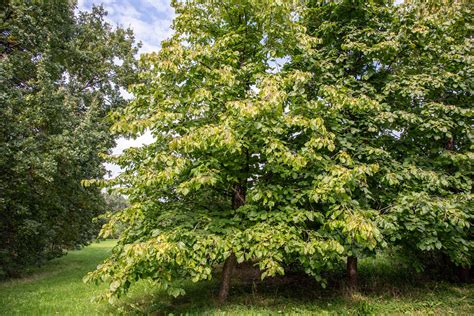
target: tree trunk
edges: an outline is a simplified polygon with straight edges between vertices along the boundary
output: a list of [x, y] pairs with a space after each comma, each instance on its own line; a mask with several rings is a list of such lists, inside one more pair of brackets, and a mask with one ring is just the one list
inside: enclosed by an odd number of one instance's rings
[[348, 256], [347, 259], [347, 283], [349, 290], [353, 290], [357, 288], [357, 257], [353, 256]]
[[246, 194], [245, 186], [238, 184], [233, 187], [233, 191], [234, 191], [232, 198], [232, 207], [233, 209], [237, 209], [245, 204]]
[[450, 150], [451, 152], [454, 148], [454, 140], [453, 138], [449, 138], [447, 143], [446, 145], [446, 149]]
[[220, 290], [218, 299], [220, 304], [224, 303], [226, 300], [229, 294], [230, 287], [230, 283], [233, 271], [236, 264], [236, 258], [234, 253], [231, 253], [231, 254], [225, 261], [222, 272]]
[[[236, 264], [236, 257], [234, 253], [230, 253], [232, 254], [225, 260], [222, 272], [220, 289], [219, 291], [219, 295], [218, 299], [220, 304], [225, 302], [229, 294], [231, 279], [233, 270]], [[232, 208], [237, 209], [245, 204], [245, 200], [246, 194], [245, 185], [239, 185], [234, 186], [233, 190], [232, 203]]]
[[470, 268], [466, 267], [458, 267], [458, 276], [459, 280], [461, 283], [465, 283], [469, 282], [470, 278]]

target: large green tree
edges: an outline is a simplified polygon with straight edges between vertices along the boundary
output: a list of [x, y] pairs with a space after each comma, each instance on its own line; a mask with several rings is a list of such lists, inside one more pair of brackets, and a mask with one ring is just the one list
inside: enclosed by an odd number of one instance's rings
[[[439, 249], [459, 265], [468, 265], [472, 252], [470, 196], [472, 119], [469, 58], [471, 41], [460, 21], [469, 21], [469, 6], [463, 6], [432, 18], [419, 18], [426, 10], [417, 4], [395, 5], [389, 1], [226, 1], [215, 3], [204, 1], [175, 2], [178, 15], [174, 22], [175, 36], [164, 42], [161, 51], [142, 58], [141, 83], [133, 88], [136, 99], [123, 111], [117, 113], [116, 132], [136, 136], [149, 128], [156, 140], [146, 147], [130, 149], [115, 160], [126, 172], [108, 183], [130, 198], [131, 206], [117, 215], [104, 230], [104, 235], [112, 231], [114, 222], [125, 222], [128, 226], [113, 253], [88, 279], [110, 281], [109, 298], [125, 292], [136, 279], [149, 278], [173, 295], [184, 293], [182, 289], [173, 287], [175, 279], [187, 278], [196, 281], [211, 278], [213, 269], [219, 264], [223, 265], [220, 300], [227, 296], [234, 262], [250, 261], [262, 269], [262, 277], [283, 274], [288, 266], [297, 267], [324, 283], [320, 272], [346, 260], [350, 286], [356, 286], [357, 257], [373, 254], [389, 242], [404, 249], [424, 250]], [[449, 86], [431, 85], [443, 75], [447, 81], [456, 78]], [[442, 91], [451, 95], [450, 101], [441, 101], [438, 96]], [[446, 164], [446, 154], [457, 158]], [[445, 39], [441, 38], [444, 31], [452, 34]]]
[[[127, 222], [128, 226], [113, 253], [88, 279], [110, 278], [109, 296], [123, 293], [137, 279], [150, 278], [173, 295], [182, 294], [182, 289], [172, 287], [174, 279], [189, 278], [195, 281], [211, 278], [214, 267], [223, 263], [220, 297], [223, 301], [228, 294], [231, 273], [236, 262], [251, 261], [262, 270], [262, 277], [283, 274], [290, 264], [298, 267], [322, 282], [320, 272], [331, 267], [345, 256], [374, 250], [381, 238], [374, 220], [377, 214], [366, 201], [371, 197], [366, 182], [379, 168], [373, 161], [354, 161], [343, 147], [336, 150], [338, 129], [343, 128], [343, 106], [351, 107], [369, 117], [373, 103], [367, 99], [346, 102], [331, 108], [324, 99], [315, 98], [304, 91], [313, 76], [310, 72], [276, 65], [299, 53], [310, 55], [319, 39], [308, 35], [302, 21], [306, 8], [298, 1], [224, 1], [220, 3], [205, 1], [188, 1], [175, 4], [178, 16], [174, 22], [175, 35], [163, 44], [159, 53], [148, 55], [141, 60], [145, 70], [140, 74], [142, 83], [134, 87], [135, 101], [119, 114], [115, 129], [123, 134], [136, 135], [149, 128], [157, 140], [152, 144], [129, 150], [115, 160], [125, 171], [108, 185], [119, 187], [120, 192], [129, 196], [131, 207], [118, 214], [113, 222]], [[326, 98], [340, 98], [333, 89], [326, 89]], [[113, 225], [104, 228], [105, 234], [113, 230]]]
[[98, 155], [106, 153], [115, 143], [109, 131], [111, 121], [106, 117], [109, 111], [123, 106], [126, 102], [121, 95], [120, 89], [125, 88], [135, 80], [136, 67], [134, 38], [130, 30], [114, 29], [104, 20], [105, 12], [101, 7], [94, 7], [91, 12], [75, 12], [75, 4], [70, 1], [41, 2], [33, 1], [3, 1], [1, 7], [0, 42], [0, 199], [0, 275], [12, 275], [23, 266], [36, 263], [61, 253], [65, 249], [87, 243], [94, 237], [98, 229], [97, 225], [92, 223], [92, 218], [104, 211], [104, 202], [98, 188], [83, 188], [79, 182], [85, 178], [104, 176], [103, 159]]

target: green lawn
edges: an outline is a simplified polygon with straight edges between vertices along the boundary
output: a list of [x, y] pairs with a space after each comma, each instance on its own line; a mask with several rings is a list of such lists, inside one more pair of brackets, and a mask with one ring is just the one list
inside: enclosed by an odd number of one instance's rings
[[268, 280], [262, 283], [257, 280], [251, 281], [249, 273], [239, 272], [240, 279], [234, 283], [229, 302], [224, 306], [219, 307], [215, 301], [218, 285], [216, 280], [197, 284], [184, 283], [188, 294], [175, 300], [155, 290], [151, 284], [144, 281], [135, 286], [129, 295], [117, 306], [112, 307], [105, 303], [91, 303], [90, 298], [105, 288], [82, 283], [82, 277], [96, 266], [110, 251], [114, 241], [106, 241], [93, 244], [79, 251], [72, 251], [67, 256], [53, 260], [44, 266], [34, 270], [25, 278], [0, 283], [0, 315], [70, 315], [165, 314], [264, 315], [277, 314], [346, 315], [414, 314], [421, 315], [474, 315], [474, 286], [424, 280], [421, 276], [412, 274], [398, 264], [391, 264], [387, 258], [363, 261], [360, 265], [360, 293], [350, 295], [342, 289], [342, 275], [332, 275], [331, 280], [332, 288], [324, 290], [308, 280], [297, 276]]
[[79, 251], [71, 251], [65, 256], [51, 261], [40, 268], [35, 269], [24, 278], [11, 280], [0, 284], [0, 314], [5, 315], [77, 315], [98, 314], [104, 308], [98, 304], [91, 303], [91, 296], [101, 291], [99, 287], [82, 283], [82, 279], [87, 272], [93, 270], [101, 260], [107, 256], [115, 242], [110, 240], [99, 243], [95, 243]]

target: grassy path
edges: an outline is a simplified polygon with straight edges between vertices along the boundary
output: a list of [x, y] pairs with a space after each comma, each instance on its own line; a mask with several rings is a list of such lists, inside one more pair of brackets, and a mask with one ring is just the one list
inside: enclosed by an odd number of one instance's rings
[[0, 315], [131, 315], [195, 314], [218, 315], [271, 315], [275, 314], [312, 315], [474, 315], [474, 284], [462, 285], [444, 282], [424, 281], [395, 265], [389, 260], [382, 258], [375, 260], [361, 260], [360, 270], [361, 292], [352, 296], [346, 295], [338, 286], [324, 290], [313, 284], [298, 280], [289, 283], [283, 280], [271, 280], [261, 283], [235, 280], [229, 303], [219, 308], [214, 299], [218, 288], [217, 278], [208, 282], [183, 284], [187, 292], [185, 296], [173, 299], [155, 290], [150, 283], [143, 281], [133, 288], [129, 296], [121, 300], [120, 305], [112, 307], [105, 303], [93, 303], [89, 300], [107, 285], [97, 286], [84, 284], [81, 279], [107, 256], [115, 241], [106, 241], [93, 244], [79, 251], [73, 251], [63, 257], [51, 261], [42, 267], [36, 269], [27, 277], [0, 283]]

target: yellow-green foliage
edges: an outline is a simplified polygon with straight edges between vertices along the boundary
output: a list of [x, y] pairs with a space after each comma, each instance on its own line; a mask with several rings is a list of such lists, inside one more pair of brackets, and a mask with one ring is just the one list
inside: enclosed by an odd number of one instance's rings
[[[446, 27], [433, 24], [428, 17], [417, 18], [415, 9], [373, 2], [334, 1], [226, 1], [217, 2], [201, 1], [174, 2], [178, 14], [174, 22], [175, 35], [163, 43], [161, 51], [142, 57], [141, 83], [131, 89], [136, 98], [124, 111], [117, 113], [116, 132], [135, 136], [147, 129], [153, 133], [156, 142], [142, 148], [129, 150], [115, 160], [126, 171], [109, 184], [130, 197], [131, 207], [116, 216], [129, 225], [110, 258], [87, 278], [91, 280], [110, 279], [109, 299], [126, 291], [137, 279], [150, 278], [174, 297], [184, 292], [172, 280], [186, 278], [195, 282], [211, 278], [213, 268], [234, 252], [239, 262], [251, 261], [261, 269], [263, 278], [284, 273], [287, 265], [297, 266], [323, 283], [320, 272], [333, 266], [349, 255], [363, 256], [372, 254], [390, 240], [407, 242], [414, 235], [406, 228], [403, 207], [416, 207], [403, 198], [418, 191], [448, 201], [454, 193], [460, 201], [469, 199], [470, 181], [472, 114], [467, 103], [471, 93], [465, 86], [473, 67], [467, 65], [469, 41], [463, 32], [449, 26], [468, 16], [456, 12], [433, 20], [450, 24]], [[449, 236], [437, 249], [455, 252], [449, 243], [457, 238], [466, 239], [473, 211], [463, 206], [462, 225], [448, 226]], [[246, 189], [246, 203], [235, 210], [231, 203], [237, 185]], [[451, 257], [456, 263], [466, 263], [466, 251], [462, 250]], [[441, 158], [453, 154], [469, 166]], [[453, 33], [453, 40], [440, 38], [445, 30]], [[445, 149], [450, 136], [456, 143], [453, 148]], [[446, 104], [454, 109], [448, 113], [438, 104]], [[450, 54], [446, 49], [450, 42], [455, 46]], [[275, 63], [286, 63], [279, 70]]]

